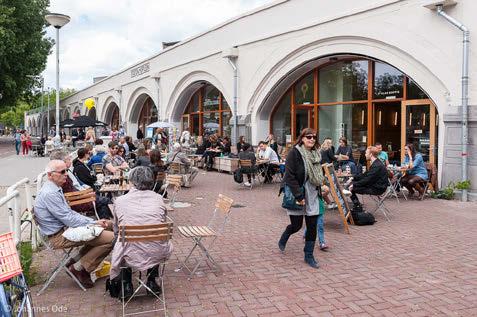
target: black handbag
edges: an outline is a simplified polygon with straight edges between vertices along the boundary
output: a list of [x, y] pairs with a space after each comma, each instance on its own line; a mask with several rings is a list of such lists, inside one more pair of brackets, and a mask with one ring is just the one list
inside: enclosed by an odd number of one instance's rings
[[[283, 198], [282, 203], [282, 207], [289, 210], [303, 210], [304, 206], [302, 205], [297, 204], [297, 203], [296, 199], [291, 190], [289, 186], [285, 184], [283, 190], [284, 195]], [[305, 188], [301, 187], [300, 189], [301, 193], [303, 193]]]

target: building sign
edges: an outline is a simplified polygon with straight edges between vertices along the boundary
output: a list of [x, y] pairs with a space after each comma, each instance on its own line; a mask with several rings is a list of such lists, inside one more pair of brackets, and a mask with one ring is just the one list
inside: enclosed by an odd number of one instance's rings
[[146, 73], [150, 71], [150, 64], [148, 63], [146, 63], [142, 65], [136, 67], [131, 70], [131, 78], [133, 78], [141, 75]]

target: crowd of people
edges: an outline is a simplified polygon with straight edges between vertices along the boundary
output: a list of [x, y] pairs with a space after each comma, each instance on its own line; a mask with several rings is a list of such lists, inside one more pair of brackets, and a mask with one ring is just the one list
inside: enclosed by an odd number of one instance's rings
[[[249, 161], [252, 167], [264, 160], [270, 168], [262, 170], [265, 181], [270, 181], [276, 172], [282, 175], [281, 189], [284, 193], [282, 206], [286, 209], [290, 222], [279, 238], [278, 249], [283, 252], [291, 235], [299, 232], [305, 221], [306, 227], [304, 235], [304, 260], [310, 267], [320, 268], [314, 252], [317, 239], [321, 250], [326, 251], [330, 248], [325, 240], [324, 217], [326, 207], [332, 205], [329, 186], [323, 172], [323, 164], [336, 164], [337, 169], [349, 171], [350, 178], [347, 183], [354, 209], [362, 208], [357, 194], [380, 195], [389, 187], [388, 156], [380, 143], [367, 147], [362, 156], [370, 168], [361, 168], [363, 161], [355, 162], [352, 149], [344, 137], [340, 138], [338, 150], [334, 150], [332, 138], [325, 138], [320, 146], [317, 130], [308, 128], [302, 130], [295, 143], [284, 152], [280, 150], [272, 134], [259, 143], [255, 151], [242, 135], [233, 151], [229, 137], [221, 138], [216, 134], [195, 138], [186, 130], [169, 146], [169, 136], [161, 129], [156, 130], [152, 139], [144, 138], [135, 142], [127, 135], [119, 136], [105, 147], [101, 138], [85, 135], [86, 143], [75, 151], [76, 157], [73, 161], [72, 156], [63, 150], [56, 150], [51, 153], [46, 169], [48, 180], [43, 184], [35, 202], [34, 214], [41, 233], [48, 239], [54, 248], [82, 247], [81, 251], [67, 264], [69, 270], [85, 288], [94, 287], [90, 275], [108, 254], [112, 253], [112, 267], [107, 286], [112, 295], [127, 297], [132, 295], [132, 268], [148, 271], [147, 286], [157, 294], [162, 291], [156, 281], [158, 264], [172, 253], [172, 242], [145, 242], [135, 245], [115, 244], [119, 226], [166, 222], [166, 207], [162, 197], [164, 174], [171, 163], [181, 166], [181, 174], [188, 175], [183, 184], [189, 187], [199, 171], [188, 156], [192, 148], [203, 161], [206, 169], [212, 169], [214, 157], [225, 155]], [[427, 180], [427, 173], [422, 156], [410, 142], [405, 148], [405, 158], [400, 171], [406, 174], [401, 177], [402, 184], [411, 194], [415, 191], [422, 195], [422, 182]], [[98, 179], [92, 168], [101, 163], [105, 175], [113, 175], [130, 169], [129, 180], [133, 186], [126, 194], [116, 198], [111, 211], [111, 196], [100, 195], [98, 189]], [[72, 241], [63, 236], [64, 230], [92, 225], [101, 226], [101, 232], [86, 241]], [[70, 207], [65, 199], [64, 194], [83, 190], [91, 187], [95, 203], [86, 203]], [[248, 179], [243, 184], [248, 187], [253, 182], [254, 170], [243, 170]], [[124, 293], [117, 295], [118, 289], [124, 289]], [[24, 142], [21, 134], [19, 142]]]

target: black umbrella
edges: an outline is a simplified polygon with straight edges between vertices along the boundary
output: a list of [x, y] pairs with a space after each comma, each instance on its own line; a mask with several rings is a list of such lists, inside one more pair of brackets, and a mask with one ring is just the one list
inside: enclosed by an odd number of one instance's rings
[[106, 126], [106, 124], [100, 121], [98, 121], [88, 116], [77, 116], [73, 121], [71, 126], [69, 126], [67, 127], [76, 128], [94, 126]]
[[68, 128], [73, 126], [74, 120], [72, 119], [65, 119], [65, 120], [60, 122], [60, 127], [63, 127]]

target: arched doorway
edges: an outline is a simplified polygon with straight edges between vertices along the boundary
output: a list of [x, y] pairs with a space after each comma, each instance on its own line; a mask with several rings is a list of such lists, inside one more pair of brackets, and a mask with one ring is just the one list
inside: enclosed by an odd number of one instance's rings
[[158, 112], [156, 107], [151, 97], [148, 96], [144, 101], [144, 102], [139, 113], [138, 120], [138, 126], [145, 135], [147, 125], [148, 125], [154, 122], [158, 121]]
[[195, 136], [207, 134], [217, 133], [221, 136], [231, 136], [232, 127], [229, 123], [232, 115], [229, 105], [221, 92], [216, 87], [209, 83], [205, 83], [192, 94], [182, 117], [182, 129], [188, 129]]
[[426, 161], [436, 164], [437, 158], [437, 137], [438, 123], [436, 107], [430, 99], [413, 80], [394, 67], [384, 62], [360, 56], [338, 55], [314, 61], [303, 67], [302, 74], [292, 81], [270, 113], [270, 133], [274, 134], [281, 145], [291, 144], [302, 129], [308, 126], [318, 128], [320, 141], [329, 136], [336, 147], [339, 138], [343, 136], [347, 138], [357, 157], [366, 146], [380, 142], [388, 153], [391, 163], [403, 160], [403, 149], [406, 142], [413, 142]]
[[69, 109], [64, 109], [63, 111], [62, 120], [64, 120], [69, 119], [70, 115], [70, 114], [68, 110]]
[[[104, 118], [104, 122], [108, 124], [111, 128], [112, 129], [119, 129], [120, 121], [120, 111], [119, 107], [115, 102], [111, 102], [106, 108], [106, 110]], [[91, 110], [95, 109], [96, 108], [92, 108]]]

